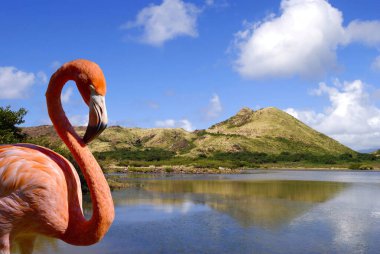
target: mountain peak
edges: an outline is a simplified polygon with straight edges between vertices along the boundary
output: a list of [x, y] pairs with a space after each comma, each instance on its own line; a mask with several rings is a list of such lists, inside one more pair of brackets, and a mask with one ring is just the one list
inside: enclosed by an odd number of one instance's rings
[[261, 111], [276, 112], [283, 112], [283, 111], [275, 107], [265, 107], [267, 108], [262, 108]]
[[[309, 127], [287, 113], [275, 107], [270, 107], [264, 108], [254, 111], [246, 107], [244, 107], [235, 115], [222, 122], [214, 125], [206, 131], [215, 135], [225, 135], [231, 137], [240, 137], [249, 138], [252, 144], [243, 144], [248, 147], [253, 144], [259, 147], [258, 151], [272, 152], [277, 151], [289, 151], [298, 152], [302, 150], [314, 153], [338, 153], [351, 152], [351, 150], [335, 141]], [[243, 150], [249, 150], [248, 148], [243, 149], [243, 146], [241, 146]]]
[[244, 107], [238, 111], [236, 115], [245, 115], [254, 113], [255, 112], [251, 109], [247, 107]]
[[240, 115], [249, 115], [254, 114], [259, 112], [262, 113], [285, 113], [285, 112], [275, 107], [268, 107], [262, 108], [256, 111], [248, 107], [243, 107], [237, 112], [235, 116]]
[[226, 120], [216, 124], [210, 127], [210, 129], [218, 129], [226, 127], [227, 128], [236, 127], [241, 126], [251, 121], [252, 116], [255, 114], [255, 111], [247, 107], [244, 107], [238, 111], [237, 114], [231, 117]]
[[214, 129], [226, 128], [228, 129], [240, 127], [244, 125], [249, 124], [260, 119], [266, 118], [270, 122], [272, 118], [284, 119], [288, 118], [289, 115], [283, 111], [275, 107], [268, 107], [260, 109], [255, 111], [247, 107], [243, 107], [233, 116], [224, 121], [214, 125], [209, 128]]

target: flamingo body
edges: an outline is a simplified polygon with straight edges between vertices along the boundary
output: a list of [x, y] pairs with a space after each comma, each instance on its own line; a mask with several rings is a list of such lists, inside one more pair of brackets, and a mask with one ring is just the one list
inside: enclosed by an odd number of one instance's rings
[[77, 190], [75, 194], [80, 200], [81, 205], [81, 194], [80, 183], [78, 175], [71, 163], [60, 155], [48, 149], [34, 145], [28, 144], [19, 144], [17, 145], [0, 145], [0, 235], [9, 235], [11, 241], [26, 235], [42, 234], [54, 237], [59, 237], [64, 234], [68, 226], [68, 222], [69, 190]]
[[[80, 181], [77, 172], [71, 163], [60, 155], [46, 148], [30, 144], [0, 145], [0, 254], [9, 254], [14, 242], [18, 242], [22, 254], [29, 254], [33, 252], [33, 244], [36, 235], [41, 234], [57, 238], [74, 245], [91, 245], [101, 240], [109, 229], [114, 218], [114, 207], [110, 190], [101, 168], [92, 154], [87, 145], [103, 131], [107, 124], [107, 115], [105, 103], [106, 83], [102, 71], [98, 65], [88, 60], [78, 59], [65, 64], [52, 75], [46, 94], [48, 112], [57, 133], [68, 148], [78, 164], [89, 188], [92, 202], [92, 217], [88, 220], [84, 217], [82, 209], [82, 197]], [[66, 116], [61, 104], [60, 98], [63, 87], [69, 80], [74, 80], [84, 101], [89, 107], [89, 123], [84, 138], [79, 137]]]

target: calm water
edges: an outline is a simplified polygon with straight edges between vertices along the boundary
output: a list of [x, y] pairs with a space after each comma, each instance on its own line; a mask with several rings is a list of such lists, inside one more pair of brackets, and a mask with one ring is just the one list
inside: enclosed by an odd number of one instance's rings
[[256, 171], [251, 174], [214, 176], [196, 175], [156, 177], [158, 176], [123, 177], [121, 180], [130, 182], [131, 187], [125, 190], [112, 192], [116, 208], [116, 219], [110, 231], [101, 243], [90, 247], [74, 247], [53, 239], [39, 238], [36, 253], [68, 253], [72, 254], [101, 253], [380, 253], [380, 172], [375, 172], [269, 171]]

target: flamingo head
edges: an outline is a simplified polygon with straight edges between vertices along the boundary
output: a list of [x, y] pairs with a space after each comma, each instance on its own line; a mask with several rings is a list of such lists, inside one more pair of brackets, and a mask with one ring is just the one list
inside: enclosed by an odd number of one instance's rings
[[106, 82], [102, 71], [98, 65], [91, 61], [85, 60], [80, 59], [80, 60], [73, 61], [80, 71], [78, 75], [78, 79], [77, 86], [80, 93], [85, 102], [89, 107], [89, 119], [87, 128], [83, 138], [84, 143], [88, 144], [90, 142], [98, 136], [104, 131], [107, 126], [108, 119], [105, 101], [106, 87]]
[[105, 100], [105, 96], [98, 93], [93, 85], [90, 85], [90, 92], [91, 90], [89, 105], [89, 119], [87, 128], [85, 134], [83, 138], [84, 143], [88, 144], [90, 142], [102, 133], [106, 129], [108, 120], [106, 107]]

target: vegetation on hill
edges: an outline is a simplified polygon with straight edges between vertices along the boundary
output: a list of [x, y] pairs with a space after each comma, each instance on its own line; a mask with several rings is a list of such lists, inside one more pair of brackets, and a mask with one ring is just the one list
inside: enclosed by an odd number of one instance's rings
[[[256, 111], [244, 108], [234, 116], [220, 123], [214, 125], [208, 129], [189, 132], [178, 128], [170, 129], [156, 128], [152, 129], [132, 128], [125, 128], [118, 126], [113, 126], [106, 129], [98, 139], [90, 144], [92, 151], [97, 152], [113, 151], [116, 149], [121, 149], [140, 150], [148, 148], [158, 148], [170, 151], [182, 156], [196, 157], [201, 156], [209, 156], [217, 152], [263, 152], [269, 154], [280, 154], [283, 152], [287, 152], [291, 154], [302, 153], [308, 153], [322, 155], [338, 155], [346, 153], [355, 154], [352, 150], [336, 141], [314, 130], [288, 114], [276, 108], [266, 108]], [[31, 136], [52, 136], [53, 139], [57, 139], [52, 126], [44, 126], [40, 127], [31, 127], [24, 131]], [[82, 135], [86, 129], [78, 127], [77, 132]]]
[[205, 131], [209, 134], [217, 134], [225, 136], [229, 135], [232, 140], [240, 139], [244, 142], [239, 142], [240, 150], [255, 152], [264, 152], [270, 154], [279, 154], [283, 152], [287, 152], [292, 154], [297, 153], [308, 153], [322, 155], [337, 155], [345, 153], [353, 153], [353, 151], [347, 147], [321, 133], [316, 131], [292, 116], [274, 107], [269, 107], [254, 111], [248, 108], [243, 108], [234, 116], [220, 123], [214, 125]]
[[[354, 151], [334, 140], [314, 130], [288, 114], [276, 108], [266, 108], [255, 111], [244, 107], [234, 116], [207, 129], [188, 132], [182, 129], [166, 129], [160, 128], [154, 129], [126, 128], [118, 126], [113, 126], [105, 130], [102, 135], [90, 144], [90, 148], [104, 169], [108, 169], [112, 167], [129, 167], [170, 166], [184, 165], [199, 168], [245, 168], [268, 167], [341, 167], [370, 168], [377, 163], [380, 165], [378, 158], [375, 154], [362, 154]], [[30, 142], [42, 144], [55, 150], [66, 149], [57, 136], [52, 126], [41, 126], [37, 127], [24, 128], [24, 132], [29, 136]], [[78, 127], [77, 132], [82, 136], [85, 130], [83, 127]]]

